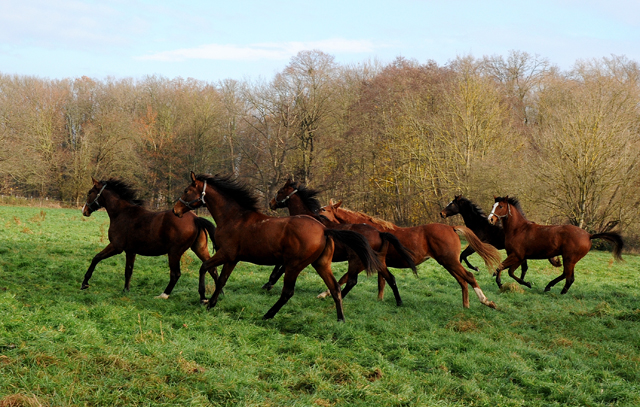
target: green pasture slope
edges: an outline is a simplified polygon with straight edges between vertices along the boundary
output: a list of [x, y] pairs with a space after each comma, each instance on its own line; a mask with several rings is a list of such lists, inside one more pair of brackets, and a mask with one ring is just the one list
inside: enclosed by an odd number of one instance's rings
[[[197, 279], [198, 262], [192, 254], [183, 259], [183, 275], [169, 300], [156, 299], [168, 282], [167, 259], [138, 257], [129, 294], [123, 294], [124, 254], [100, 263], [86, 292], [78, 289], [92, 257], [107, 244], [108, 219], [103, 210], [85, 219], [78, 210], [0, 207], [0, 406], [124, 405], [202, 405], [393, 406], [636, 406], [640, 405], [640, 323], [639, 256], [625, 255], [626, 263], [612, 263], [610, 252], [592, 252], [578, 265], [576, 280], [568, 295], [559, 295], [563, 282], [550, 293], [543, 293], [545, 284], [559, 273], [545, 261], [532, 261], [528, 277], [534, 289], [499, 291], [487, 270], [475, 274], [486, 295], [498, 304], [498, 311], [482, 306], [471, 290], [471, 309], [462, 309], [460, 290], [455, 280], [432, 260], [420, 266], [418, 279], [405, 270], [395, 270], [405, 305], [397, 308], [390, 289], [383, 302], [376, 301], [376, 279], [364, 277], [344, 302], [346, 323], [337, 323], [333, 301], [314, 298], [325, 287], [311, 268], [301, 274], [294, 297], [272, 321], [260, 319], [279, 296], [280, 284], [272, 293], [261, 290], [271, 268], [241, 263], [233, 273], [217, 307], [209, 312], [198, 304]], [[345, 270], [344, 263], [333, 266], [337, 275]], [[475, 254], [471, 261], [481, 264]]]

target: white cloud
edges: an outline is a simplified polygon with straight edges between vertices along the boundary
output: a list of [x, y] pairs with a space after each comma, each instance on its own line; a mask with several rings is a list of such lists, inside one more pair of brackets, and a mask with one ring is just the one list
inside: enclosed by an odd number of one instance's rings
[[318, 41], [306, 42], [260, 43], [243, 46], [228, 44], [209, 44], [191, 48], [185, 48], [161, 52], [137, 57], [138, 60], [149, 60], [175, 62], [193, 59], [240, 61], [257, 60], [285, 60], [303, 50], [318, 49], [330, 53], [371, 53], [377, 48], [371, 41], [361, 40], [349, 40], [337, 38]]

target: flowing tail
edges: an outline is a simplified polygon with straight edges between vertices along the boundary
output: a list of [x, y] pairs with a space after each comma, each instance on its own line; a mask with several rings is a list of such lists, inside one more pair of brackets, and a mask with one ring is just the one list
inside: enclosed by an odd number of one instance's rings
[[620, 234], [613, 232], [605, 232], [601, 233], [590, 235], [590, 240], [597, 239], [603, 239], [608, 241], [614, 244], [613, 254], [615, 259], [622, 262], [622, 258], [621, 254], [624, 244]]
[[501, 258], [497, 249], [491, 245], [483, 242], [476, 236], [472, 230], [464, 226], [454, 226], [453, 228], [456, 232], [460, 232], [469, 243], [470, 246], [481, 256], [490, 272], [492, 272], [500, 266], [501, 262]]
[[375, 272], [382, 270], [384, 266], [380, 261], [366, 239], [359, 233], [347, 230], [325, 229], [325, 235], [331, 238], [336, 242], [343, 244], [357, 254], [367, 272], [367, 275], [371, 275]]
[[199, 228], [204, 229], [205, 229], [213, 245], [214, 250], [218, 251], [218, 247], [216, 244], [214, 235], [215, 235], [216, 228], [214, 224], [208, 220], [204, 218], [200, 217], [196, 217], [195, 222], [195, 223]]
[[395, 235], [387, 232], [380, 232], [380, 236], [383, 241], [385, 240], [392, 244], [395, 249], [401, 257], [403, 261], [405, 261], [412, 270], [417, 277], [417, 270], [416, 265], [410, 250], [403, 246], [400, 242]]

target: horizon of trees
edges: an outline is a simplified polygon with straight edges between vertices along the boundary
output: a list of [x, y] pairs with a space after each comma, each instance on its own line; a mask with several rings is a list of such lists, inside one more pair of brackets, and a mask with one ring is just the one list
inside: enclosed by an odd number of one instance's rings
[[504, 56], [459, 57], [443, 66], [431, 61], [425, 63], [399, 58], [387, 65], [371, 62], [340, 66], [332, 56], [316, 50], [300, 52], [271, 80], [206, 82], [193, 79], [156, 77], [95, 80], [90, 78], [49, 79], [0, 73], [0, 193], [51, 198], [82, 206], [91, 178], [119, 177], [132, 183], [153, 208], [168, 208], [188, 182], [188, 173], [232, 173], [255, 187], [267, 202], [289, 176], [322, 191], [322, 199], [342, 199], [347, 206], [405, 225], [440, 221], [437, 214], [455, 195], [462, 194], [488, 210], [495, 195], [518, 195], [530, 219], [543, 223], [572, 223], [593, 233], [615, 229], [622, 231], [629, 242], [640, 243], [638, 211], [640, 204], [640, 65], [622, 56], [576, 62], [573, 68], [564, 72], [540, 56], [516, 50]]

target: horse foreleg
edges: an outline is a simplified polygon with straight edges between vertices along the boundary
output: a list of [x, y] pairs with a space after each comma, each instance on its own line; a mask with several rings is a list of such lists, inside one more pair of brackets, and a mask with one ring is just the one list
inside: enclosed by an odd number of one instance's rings
[[[217, 304], [218, 298], [231, 273], [236, 266], [237, 262], [229, 262], [224, 264], [220, 276], [218, 277], [215, 289], [207, 305], [207, 310], [211, 309]], [[202, 265], [205, 266], [205, 264], [208, 270], [211, 267], [215, 267], [220, 264], [223, 260], [214, 256]]]
[[509, 276], [515, 280], [520, 284], [529, 287], [527, 288], [531, 288], [531, 284], [529, 282], [525, 282], [523, 279], [519, 278], [515, 275], [515, 271], [522, 263], [521, 261], [520, 263], [516, 263], [511, 265], [509, 268], [508, 272]]
[[266, 290], [271, 290], [273, 287], [284, 273], [285, 271], [284, 265], [276, 265], [273, 270], [269, 277], [268, 282], [263, 285], [262, 288]]
[[125, 283], [123, 291], [125, 292], [129, 292], [130, 288], [130, 283], [133, 271], [136, 255], [136, 253], [128, 252], [126, 252], [125, 278]]
[[110, 244], [93, 258], [91, 263], [85, 275], [81, 287], [82, 291], [83, 290], [89, 287], [88, 282], [90, 278], [91, 278], [97, 264], [101, 261], [105, 259], [121, 253], [123, 250], [116, 249], [114, 245], [110, 243]]
[[514, 264], [518, 264], [518, 266], [521, 262], [521, 261], [515, 254], [511, 253], [507, 257], [496, 270], [496, 282], [499, 288], [503, 287], [502, 286], [501, 279], [501, 274], [502, 270], [503, 270], [510, 267]]
[[475, 251], [469, 244], [463, 251], [460, 256], [460, 262], [464, 261], [467, 266], [468, 267], [473, 270], [477, 272], [479, 269], [471, 264], [470, 263], [467, 258], [474, 253], [475, 253]]

